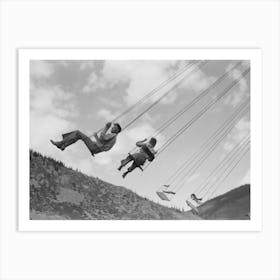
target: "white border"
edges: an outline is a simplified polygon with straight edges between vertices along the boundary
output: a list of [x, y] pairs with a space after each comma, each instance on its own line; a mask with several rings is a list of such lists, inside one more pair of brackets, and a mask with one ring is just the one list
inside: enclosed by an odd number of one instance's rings
[[[18, 168], [19, 172], [18, 187], [19, 196], [18, 215], [18, 230], [21, 231], [261, 231], [262, 227], [262, 95], [261, 90], [262, 86], [261, 82], [262, 78], [261, 49], [18, 49], [18, 75], [19, 83], [18, 87], [19, 103], [19, 136], [18, 145], [19, 157]], [[251, 220], [237, 221], [174, 220], [170, 221], [142, 221], [128, 220], [124, 221], [92, 220], [79, 221], [69, 220], [29, 220], [29, 136], [29, 93], [29, 61], [36, 60], [87, 60], [104, 59], [109, 60], [154, 59], [152, 60], [173, 59], [198, 60], [202, 59], [213, 60], [251, 60], [251, 186]]]

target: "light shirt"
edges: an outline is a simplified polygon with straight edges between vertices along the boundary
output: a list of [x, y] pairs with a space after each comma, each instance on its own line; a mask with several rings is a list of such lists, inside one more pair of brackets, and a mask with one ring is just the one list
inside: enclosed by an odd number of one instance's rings
[[[142, 142], [144, 141], [140, 141], [135, 144], [139, 147], [145, 146], [144, 145], [150, 150], [150, 151], [154, 156], [157, 153], [154, 148], [149, 142], [147, 143], [144, 142], [146, 141]], [[139, 150], [139, 152], [140, 152], [144, 154], [146, 159], [149, 159], [149, 155], [141, 148]]]
[[102, 131], [99, 136], [99, 140], [101, 144], [102, 145], [98, 145], [98, 142], [97, 144], [102, 151], [107, 151], [111, 149], [115, 144], [116, 143], [117, 135], [116, 133], [108, 133], [106, 132], [110, 129], [105, 126], [105, 127]]

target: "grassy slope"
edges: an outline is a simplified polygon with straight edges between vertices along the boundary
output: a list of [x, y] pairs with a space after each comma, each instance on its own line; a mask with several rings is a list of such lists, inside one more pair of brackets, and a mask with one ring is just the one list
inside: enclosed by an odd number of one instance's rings
[[105, 182], [97, 178], [91, 177], [69, 168], [65, 167], [63, 163], [55, 161], [51, 158], [45, 157], [36, 152], [30, 151], [30, 207], [31, 219], [115, 219], [164, 219], [168, 220], [175, 219], [200, 219], [190, 212], [183, 212], [160, 205], [140, 196], [133, 192], [123, 187], [113, 185]]
[[249, 219], [248, 213], [250, 213], [250, 185], [247, 184], [232, 190], [224, 194], [207, 201], [202, 205], [198, 207], [201, 218], [207, 219], [234, 220], [242, 220]]

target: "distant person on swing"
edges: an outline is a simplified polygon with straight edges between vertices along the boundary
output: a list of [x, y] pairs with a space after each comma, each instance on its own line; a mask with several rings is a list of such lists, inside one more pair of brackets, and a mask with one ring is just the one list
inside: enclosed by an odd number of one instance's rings
[[[75, 143], [79, 140], [82, 140], [89, 150], [93, 156], [98, 153], [103, 152], [109, 151], [115, 144], [117, 139], [117, 135], [121, 132], [121, 126], [117, 123], [113, 124], [113, 127], [112, 124], [108, 122], [98, 136], [98, 133], [94, 133], [95, 141], [91, 140], [87, 135], [78, 130], [67, 133], [62, 135], [62, 141], [57, 141], [50, 140], [52, 144], [56, 146], [58, 148], [63, 151], [66, 147]], [[108, 133], [109, 128], [112, 126], [111, 131]]]
[[145, 164], [146, 160], [152, 161], [154, 159], [154, 155], [157, 153], [154, 148], [157, 142], [156, 138], [151, 138], [147, 143], [147, 139], [141, 140], [143, 141], [138, 141], [136, 144], [137, 147], [140, 147], [139, 151], [133, 154], [129, 154], [126, 159], [122, 160], [121, 159], [121, 164], [118, 169], [119, 171], [126, 165], [130, 162], [134, 162], [130, 166], [125, 173], [123, 173], [122, 177], [125, 178], [128, 173], [132, 172], [135, 168], [139, 167], [142, 171], [142, 166]]

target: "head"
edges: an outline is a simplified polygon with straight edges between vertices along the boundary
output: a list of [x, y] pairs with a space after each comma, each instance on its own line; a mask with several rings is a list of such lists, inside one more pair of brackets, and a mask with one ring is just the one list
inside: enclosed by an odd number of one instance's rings
[[111, 131], [112, 133], [116, 133], [116, 134], [120, 133], [122, 129], [120, 125], [118, 123], [114, 123], [114, 125], [112, 127]]
[[156, 138], [152, 137], [149, 141], [150, 145], [151, 144], [154, 148], [157, 142]]

